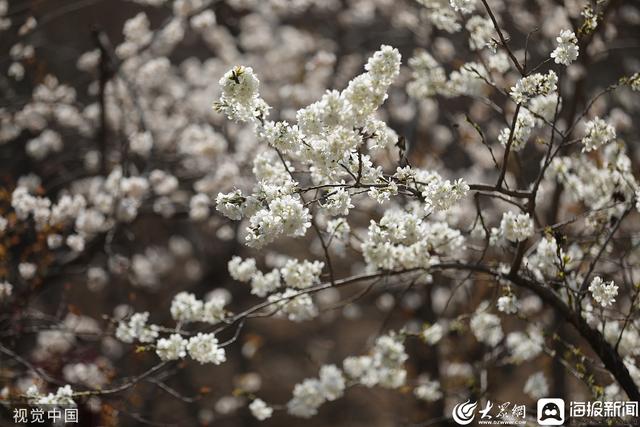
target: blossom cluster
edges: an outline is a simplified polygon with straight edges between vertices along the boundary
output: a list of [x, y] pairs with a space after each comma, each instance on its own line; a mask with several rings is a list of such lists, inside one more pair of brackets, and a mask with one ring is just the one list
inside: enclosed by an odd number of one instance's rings
[[562, 30], [556, 39], [557, 43], [557, 48], [549, 54], [557, 64], [569, 65], [577, 59], [579, 52], [579, 48], [577, 44], [577, 39], [574, 32], [570, 30]]
[[603, 307], [607, 307], [612, 305], [616, 301], [615, 298], [618, 293], [618, 287], [613, 281], [605, 282], [601, 277], [597, 276], [590, 282], [589, 289], [591, 293], [594, 300]]
[[[139, 0], [112, 48], [107, 32], [96, 31], [92, 46], [74, 64], [82, 79], [64, 80], [42, 72], [38, 33], [49, 18], [25, 17], [0, 0], [0, 32], [12, 40], [7, 65], [8, 100], [0, 109], [0, 148], [19, 160], [7, 167], [7, 188], [0, 190], [0, 306], [10, 308], [0, 320], [10, 326], [1, 347], [11, 383], [0, 392], [2, 400], [15, 394], [32, 404], [82, 405], [95, 414], [109, 413], [101, 395], [130, 399], [122, 390], [157, 384], [172, 398], [191, 400], [164, 381], [184, 370], [204, 370], [224, 363], [236, 353], [246, 361], [225, 364], [225, 372], [250, 367], [253, 372], [233, 372], [233, 387], [212, 376], [217, 386], [189, 422], [206, 425], [245, 406], [258, 421], [277, 418], [279, 410], [303, 419], [317, 415], [324, 404], [347, 397], [349, 387], [384, 387], [417, 399], [435, 414], [461, 397], [450, 385], [474, 381], [477, 373], [493, 366], [524, 365], [532, 367], [521, 391], [533, 399], [547, 396], [557, 378], [545, 377], [548, 359], [558, 359], [600, 399], [635, 399], [640, 378], [640, 337], [633, 278], [639, 265], [637, 221], [640, 202], [635, 135], [639, 78], [634, 53], [615, 42], [626, 31], [609, 22], [634, 24], [638, 7], [627, 4], [596, 5], [562, 7], [538, 0], [535, 8], [473, 0], [358, 1]], [[318, 375], [305, 373], [286, 404], [269, 403], [257, 362], [270, 363], [278, 349], [268, 338], [299, 329], [305, 355], [320, 367]], [[371, 350], [337, 361], [338, 345], [364, 330]], [[152, 353], [131, 366], [154, 363], [141, 374], [117, 372], [130, 360], [127, 349]], [[574, 352], [552, 350], [572, 326], [582, 337]], [[422, 347], [438, 358], [430, 373], [420, 372]], [[86, 295], [99, 299], [94, 316], [86, 313]], [[156, 301], [171, 302], [165, 317], [154, 312]], [[365, 328], [382, 313], [385, 319], [373, 335]], [[590, 371], [613, 365], [627, 367], [596, 376]], [[326, 346], [324, 332], [336, 338], [336, 347]], [[51, 369], [61, 384], [45, 384]], [[404, 66], [400, 54], [415, 48]], [[600, 71], [605, 60], [615, 77]], [[541, 31], [522, 32], [538, 21]], [[554, 327], [553, 341], [541, 331]]]

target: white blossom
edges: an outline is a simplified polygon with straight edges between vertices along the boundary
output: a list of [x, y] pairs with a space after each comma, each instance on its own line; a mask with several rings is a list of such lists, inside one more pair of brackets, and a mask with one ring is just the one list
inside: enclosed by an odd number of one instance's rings
[[2, 281], [4, 282], [0, 282], [0, 302], [8, 299], [11, 297], [13, 290], [13, 285], [6, 281]]
[[471, 330], [478, 341], [492, 347], [498, 344], [502, 339], [504, 335], [502, 329], [500, 319], [495, 315], [482, 311], [477, 311], [471, 318], [470, 324]]
[[33, 263], [23, 262], [18, 264], [18, 269], [21, 277], [25, 280], [29, 280], [35, 277], [37, 270], [37, 265]]
[[25, 394], [30, 404], [37, 405], [71, 406], [75, 406], [76, 404], [73, 399], [73, 395], [74, 393], [70, 385], [66, 385], [58, 388], [55, 394], [51, 393], [44, 395], [40, 393], [35, 385], [31, 385]]
[[511, 89], [510, 94], [514, 101], [520, 104], [523, 103], [536, 96], [549, 94], [556, 91], [558, 78], [554, 71], [550, 70], [547, 74], [535, 73], [520, 79]]
[[265, 420], [271, 417], [273, 413], [273, 409], [266, 404], [262, 399], [254, 399], [249, 406], [251, 412], [255, 418], [261, 421]]
[[321, 384], [324, 396], [328, 401], [332, 401], [341, 397], [344, 393], [345, 387], [346, 387], [344, 378], [341, 370], [334, 365], [325, 365], [321, 367], [319, 374]]
[[233, 256], [231, 260], [228, 263], [228, 271], [232, 278], [238, 281], [243, 282], [249, 282], [257, 272], [256, 263], [255, 259], [251, 258], [243, 259], [238, 256]]
[[445, 331], [444, 327], [439, 323], [434, 323], [434, 324], [423, 330], [421, 334], [422, 339], [426, 342], [431, 345], [435, 345], [441, 340], [444, 335]]
[[274, 303], [280, 309], [283, 314], [287, 315], [288, 319], [292, 321], [298, 322], [311, 319], [317, 316], [317, 310], [309, 294], [302, 293], [293, 289], [287, 289], [281, 293], [275, 293], [269, 296], [267, 301]]
[[348, 191], [344, 190], [343, 188], [339, 188], [333, 192], [328, 196], [324, 207], [330, 215], [338, 216], [339, 215], [345, 216], [349, 214], [349, 210], [355, 206], [351, 203], [351, 199]]
[[120, 340], [127, 343], [131, 343], [137, 340], [144, 343], [152, 342], [157, 338], [158, 334], [157, 327], [154, 325], [147, 325], [149, 314], [148, 312], [144, 312], [140, 313], [135, 313], [127, 320], [121, 320], [118, 324], [116, 331], [116, 337]]
[[500, 232], [503, 237], [512, 242], [521, 242], [533, 235], [533, 223], [528, 213], [522, 214], [517, 214], [511, 211], [509, 211], [504, 213], [500, 224]]
[[588, 152], [596, 149], [616, 139], [616, 132], [614, 127], [610, 124], [596, 116], [593, 120], [587, 122], [585, 126], [585, 135], [582, 139], [583, 151]]
[[258, 271], [252, 276], [251, 281], [251, 293], [259, 297], [264, 297], [281, 287], [281, 276], [279, 270], [274, 270], [270, 272], [265, 274], [261, 273], [263, 272]]
[[208, 333], [209, 334], [198, 333], [197, 335], [190, 338], [187, 345], [187, 350], [191, 358], [203, 364], [207, 363], [211, 363], [218, 365], [226, 361], [226, 355], [223, 348], [219, 347], [217, 338], [215, 338], [214, 334]]
[[442, 399], [443, 395], [440, 387], [440, 383], [435, 380], [426, 379], [421, 381], [422, 383], [416, 387], [415, 387], [413, 392], [416, 397], [422, 400], [429, 402], [434, 402]]
[[589, 290], [591, 293], [594, 300], [603, 307], [607, 307], [612, 305], [616, 300], [615, 298], [618, 294], [618, 286], [612, 281], [606, 282], [599, 276], [594, 277], [589, 286]]
[[474, 9], [476, 4], [476, 0], [450, 0], [450, 4], [453, 9], [458, 12], [460, 12], [466, 14], [471, 13]]
[[309, 418], [317, 414], [318, 409], [326, 400], [323, 391], [322, 385], [320, 381], [316, 379], [307, 379], [295, 386], [293, 392], [293, 397], [287, 404], [288, 412], [292, 415], [303, 418]]
[[525, 384], [523, 391], [528, 395], [534, 399], [542, 398], [548, 396], [549, 392], [549, 386], [545, 376], [542, 372], [537, 372], [528, 378]]
[[172, 334], [167, 338], [160, 338], [156, 343], [156, 354], [164, 361], [177, 360], [186, 357], [187, 340], [183, 338], [180, 334]]
[[179, 292], [173, 299], [170, 309], [171, 314], [174, 320], [182, 322], [194, 322], [200, 320], [202, 316], [204, 305], [202, 301], [197, 299], [194, 294], [183, 292]]
[[518, 309], [518, 303], [516, 297], [511, 294], [509, 295], [504, 295], [498, 298], [497, 305], [499, 311], [504, 313], [511, 314], [517, 313]]
[[296, 260], [290, 259], [286, 263], [280, 270], [285, 283], [288, 287], [298, 289], [305, 289], [319, 283], [319, 278], [325, 263], [317, 261], [311, 262], [305, 260], [301, 262]]
[[557, 47], [552, 51], [550, 55], [554, 60], [556, 64], [569, 65], [577, 59], [579, 52], [579, 48], [577, 44], [577, 39], [574, 32], [570, 30], [562, 30], [556, 39]]
[[506, 339], [506, 346], [511, 354], [511, 361], [514, 363], [521, 363], [532, 359], [539, 355], [542, 351], [543, 338], [540, 332], [533, 327], [530, 327], [527, 333], [518, 331], [509, 333]]
[[219, 83], [222, 88], [222, 94], [219, 102], [214, 106], [220, 111], [225, 113], [230, 120], [245, 121], [251, 121], [256, 119], [260, 115], [260, 110], [265, 108], [258, 94], [259, 81], [251, 67], [238, 66], [227, 72], [220, 80]]
[[233, 220], [239, 220], [243, 217], [245, 208], [244, 207], [246, 199], [240, 190], [235, 190], [232, 192], [227, 194], [219, 193], [216, 198], [216, 209], [225, 216]]
[[191, 198], [190, 203], [189, 217], [195, 220], [201, 220], [206, 219], [209, 215], [209, 209], [211, 201], [208, 195], [202, 193], [198, 193]]

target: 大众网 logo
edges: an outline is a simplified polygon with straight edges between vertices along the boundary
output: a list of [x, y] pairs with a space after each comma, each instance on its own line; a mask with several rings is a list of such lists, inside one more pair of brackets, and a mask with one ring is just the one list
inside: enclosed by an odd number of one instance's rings
[[475, 410], [477, 406], [477, 402], [472, 402], [468, 399], [466, 402], [455, 405], [452, 411], [452, 415], [455, 422], [461, 425], [466, 425], [470, 424], [473, 420], [475, 416]]

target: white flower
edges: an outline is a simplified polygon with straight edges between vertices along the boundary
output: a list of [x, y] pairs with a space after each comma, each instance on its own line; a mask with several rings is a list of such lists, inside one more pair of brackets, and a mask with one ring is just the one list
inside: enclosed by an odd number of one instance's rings
[[615, 298], [618, 294], [618, 286], [612, 281], [608, 282], [604, 282], [602, 278], [596, 275], [592, 281], [589, 287], [589, 291], [590, 291], [594, 300], [603, 307], [607, 307], [611, 305], [616, 301]]
[[193, 294], [185, 292], [180, 292], [173, 298], [170, 309], [171, 314], [174, 320], [182, 322], [194, 322], [200, 320], [202, 316], [204, 305], [202, 301], [197, 299]]
[[374, 53], [365, 66], [365, 70], [367, 70], [374, 80], [374, 84], [390, 85], [399, 73], [401, 61], [401, 56], [398, 50], [390, 46], [385, 45], [381, 45], [380, 49]]
[[85, 238], [80, 235], [75, 234], [68, 236], [66, 240], [67, 245], [75, 252], [81, 252], [84, 250], [85, 244]]
[[474, 15], [466, 22], [466, 28], [470, 34], [469, 43], [471, 50], [481, 50], [491, 42], [495, 36], [495, 29], [490, 19], [482, 17], [478, 15]]
[[232, 278], [238, 281], [243, 282], [249, 282], [252, 278], [257, 272], [256, 263], [255, 259], [251, 258], [248, 258], [244, 260], [238, 256], [233, 256], [231, 260], [228, 263], [228, 270]]
[[201, 321], [208, 323], [213, 324], [217, 323], [223, 320], [225, 316], [225, 312], [224, 307], [226, 303], [226, 298], [222, 295], [213, 295], [204, 305], [202, 313]]
[[404, 362], [408, 359], [402, 339], [395, 335], [383, 335], [377, 339], [370, 356], [350, 357], [344, 360], [343, 365], [346, 374], [352, 379], [368, 387], [372, 387], [378, 385], [388, 388], [398, 388], [404, 385], [406, 378], [406, 371], [404, 368]]
[[297, 126], [292, 126], [284, 122], [279, 122], [267, 121], [259, 129], [259, 135], [260, 139], [275, 148], [285, 153], [292, 152], [300, 148], [301, 142], [301, 134]]
[[162, 338], [156, 342], [156, 354], [164, 361], [183, 359], [186, 355], [187, 340], [183, 338], [180, 334], [172, 334], [168, 339]]
[[50, 249], [57, 249], [61, 247], [64, 241], [63, 236], [59, 234], [51, 234], [47, 236], [47, 244]]
[[[529, 111], [522, 109], [517, 118], [513, 133], [513, 137], [511, 137], [511, 151], [519, 151], [524, 148], [532, 131], [536, 124], [535, 117]], [[505, 147], [508, 145], [511, 134], [511, 127], [504, 127], [501, 131], [498, 137], [499, 142]]]
[[209, 196], [203, 193], [198, 193], [193, 196], [190, 201], [190, 208], [189, 215], [191, 219], [198, 220], [202, 220], [208, 217], [210, 212], [209, 207], [211, 203]]
[[394, 182], [389, 182], [383, 187], [373, 187], [369, 190], [368, 194], [371, 198], [375, 200], [380, 204], [382, 204], [387, 201], [393, 196], [398, 195], [398, 185]]
[[594, 150], [616, 139], [616, 132], [614, 127], [598, 117], [596, 117], [592, 120], [587, 122], [585, 126], [585, 135], [582, 139], [582, 143], [584, 146], [582, 152], [588, 152]]
[[549, 395], [549, 387], [545, 375], [541, 372], [537, 372], [529, 377], [526, 382], [523, 391], [528, 395], [534, 399], [538, 399]]
[[207, 363], [211, 363], [218, 365], [226, 361], [226, 357], [224, 349], [219, 347], [217, 338], [211, 333], [206, 334], [198, 333], [197, 335], [190, 338], [187, 347], [190, 356], [195, 360], [202, 364]]
[[120, 184], [120, 189], [123, 194], [135, 200], [141, 200], [147, 193], [149, 189], [149, 183], [147, 178], [139, 176], [133, 176], [131, 177], [126, 177], [121, 179]]
[[306, 289], [320, 282], [319, 278], [325, 263], [317, 261], [311, 262], [305, 260], [301, 262], [296, 260], [290, 259], [280, 271], [285, 282], [288, 287], [298, 289]]
[[287, 404], [288, 412], [292, 415], [304, 418], [309, 418], [317, 414], [317, 410], [326, 400], [321, 382], [317, 379], [307, 379], [295, 386], [293, 392], [293, 397]]
[[129, 147], [132, 152], [137, 154], [143, 157], [147, 157], [150, 153], [153, 146], [153, 141], [152, 136], [150, 132], [146, 131], [147, 132], [142, 132], [136, 133], [130, 136], [129, 141]]
[[344, 394], [345, 386], [345, 380], [341, 370], [334, 365], [325, 365], [321, 367], [319, 374], [324, 396], [328, 401], [332, 401], [338, 399]]
[[258, 91], [259, 85], [259, 81], [251, 67], [237, 66], [230, 70], [220, 79], [219, 83], [222, 88], [222, 94], [218, 103], [214, 106], [217, 110], [226, 114], [230, 120], [241, 121], [254, 121], [258, 116], [263, 116], [262, 112], [266, 110], [264, 103], [259, 97]]
[[202, 32], [205, 30], [209, 29], [215, 25], [216, 21], [216, 17], [214, 11], [208, 9], [190, 18], [190, 24], [194, 30]]
[[511, 89], [510, 94], [514, 101], [520, 104], [538, 95], [547, 95], [553, 92], [557, 89], [557, 83], [558, 79], [556, 74], [554, 71], [550, 70], [546, 75], [535, 73], [520, 79]]
[[476, 0], [450, 0], [450, 4], [453, 9], [458, 12], [465, 14], [471, 13], [474, 9], [475, 8]]
[[422, 192], [425, 202], [429, 209], [440, 211], [447, 210], [457, 202], [467, 195], [470, 187], [461, 178], [452, 183], [448, 180], [434, 179], [426, 186]]
[[447, 96], [481, 96], [486, 86], [485, 79], [489, 79], [486, 69], [480, 64], [476, 62], [469, 62], [464, 64], [457, 70], [452, 71], [444, 93]]
[[[552, 122], [556, 112], [556, 106], [561, 99], [558, 99], [556, 94], [550, 94], [546, 95], [540, 95], [531, 99], [527, 108], [530, 112], [534, 113], [543, 118], [548, 122]], [[540, 118], [535, 116], [536, 126], [541, 126], [546, 123]]]
[[563, 249], [559, 248], [556, 239], [552, 236], [546, 236], [537, 243], [536, 250], [532, 255], [528, 257], [528, 266], [532, 269], [537, 269], [544, 274], [550, 276], [556, 276], [561, 260], [565, 257], [565, 253]]
[[55, 394], [51, 393], [45, 396], [40, 393], [35, 385], [31, 385], [25, 394], [28, 399], [30, 404], [37, 405], [74, 406], [76, 405], [72, 397], [73, 393], [71, 386], [67, 385], [58, 388]]
[[530, 327], [527, 333], [517, 331], [508, 334], [506, 341], [506, 346], [511, 354], [511, 362], [518, 364], [532, 359], [539, 355], [542, 351], [543, 338], [539, 331], [535, 327]]
[[251, 217], [246, 238], [247, 245], [258, 248], [273, 241], [281, 235], [296, 237], [304, 236], [307, 229], [311, 226], [309, 210], [302, 204], [299, 198], [291, 195], [286, 195], [270, 201], [267, 209], [263, 209], [257, 212]]
[[414, 395], [418, 398], [422, 400], [429, 402], [434, 402], [439, 400], [444, 396], [440, 388], [440, 383], [436, 380], [430, 380], [428, 379], [422, 380], [422, 384], [418, 385], [414, 390]]
[[343, 188], [339, 188], [330, 194], [327, 198], [327, 202], [322, 206], [327, 210], [330, 215], [336, 216], [340, 215], [345, 216], [349, 214], [349, 210], [355, 206], [351, 204], [351, 199], [349, 193], [345, 190]]
[[63, 371], [63, 375], [66, 381], [76, 384], [80, 383], [92, 388], [98, 388], [104, 386], [107, 382], [107, 376], [99, 366], [93, 363], [83, 363], [71, 363], [64, 366]]
[[343, 367], [345, 372], [350, 378], [357, 379], [365, 375], [366, 372], [372, 367], [373, 363], [373, 359], [369, 356], [361, 356], [357, 357], [349, 357], [343, 360]]
[[280, 288], [281, 284], [281, 278], [279, 270], [274, 270], [270, 272], [265, 274], [261, 273], [263, 272], [258, 271], [252, 276], [251, 281], [251, 286], [252, 288], [251, 293], [255, 295], [260, 297], [264, 297], [270, 293]]
[[246, 199], [240, 190], [235, 190], [227, 194], [219, 193], [216, 198], [216, 209], [225, 216], [233, 220], [241, 220], [244, 214], [245, 204]]
[[151, 37], [151, 33], [149, 30], [149, 21], [145, 13], [141, 12], [133, 18], [126, 20], [123, 31], [124, 35], [127, 41], [141, 45], [147, 43]]
[[273, 409], [266, 404], [262, 399], [254, 399], [249, 406], [251, 412], [255, 418], [261, 421], [265, 420], [271, 417], [273, 413]]
[[518, 304], [515, 295], [504, 295], [499, 297], [497, 302], [497, 306], [499, 311], [509, 314], [515, 314], [518, 310]]
[[150, 314], [147, 312], [140, 313], [135, 313], [126, 321], [120, 321], [116, 330], [116, 337], [120, 340], [127, 343], [131, 343], [137, 340], [144, 343], [152, 342], [158, 337], [157, 327], [154, 325], [146, 325]]
[[451, 253], [464, 248], [464, 239], [459, 231], [451, 228], [445, 223], [429, 223], [422, 220], [420, 216], [413, 213], [393, 209], [387, 210], [379, 222], [371, 221], [368, 232], [368, 237], [362, 246], [363, 255], [368, 264], [372, 267], [389, 270], [420, 267], [425, 268], [430, 267], [436, 258], [433, 253], [442, 254]]
[[[437, 28], [441, 30], [445, 31], [449, 33], [453, 33], [458, 32], [463, 27], [458, 23], [456, 13], [452, 10], [439, 7], [435, 9], [430, 10], [427, 16], [430, 22]], [[418, 0], [422, 2], [424, 0]]]
[[0, 301], [2, 301], [10, 298], [12, 294], [13, 289], [13, 285], [6, 281], [2, 282], [0, 282]]
[[477, 340], [486, 344], [489, 346], [496, 346], [504, 337], [499, 317], [495, 315], [482, 311], [478, 311], [472, 317], [470, 323], [471, 330]]
[[415, 56], [409, 59], [409, 65], [412, 70], [412, 80], [406, 85], [407, 92], [412, 98], [421, 99], [435, 95], [443, 91], [446, 85], [447, 77], [444, 69], [427, 51], [418, 51]]
[[150, 174], [149, 179], [152, 185], [154, 192], [159, 195], [169, 195], [175, 191], [179, 187], [179, 182], [177, 178], [171, 174], [159, 169], [154, 169]]
[[444, 327], [440, 323], [436, 323], [423, 330], [421, 336], [423, 340], [427, 343], [431, 345], [435, 345], [441, 340], [444, 335], [445, 331]]
[[511, 64], [508, 56], [505, 52], [501, 51], [491, 55], [488, 60], [488, 67], [492, 70], [494, 70], [500, 73], [505, 73], [511, 68]]
[[326, 231], [333, 239], [338, 240], [344, 242], [348, 242], [351, 230], [350, 226], [345, 218], [335, 218], [337, 219], [329, 220], [327, 223]]
[[568, 65], [577, 59], [579, 52], [579, 48], [577, 44], [577, 39], [573, 31], [569, 30], [562, 30], [556, 39], [557, 45], [556, 49], [550, 55], [557, 64]]
[[37, 266], [33, 263], [23, 262], [18, 264], [18, 269], [21, 277], [25, 280], [29, 280], [35, 277], [37, 270]]
[[629, 83], [628, 83], [633, 91], [640, 91], [640, 72], [639, 74], [638, 72], [633, 74], [633, 75], [629, 77]]
[[516, 214], [512, 211], [504, 212], [500, 225], [500, 232], [503, 237], [512, 242], [517, 242], [524, 241], [533, 234], [533, 223], [528, 213], [524, 214]]
[[311, 319], [317, 316], [318, 312], [309, 294], [305, 294], [293, 289], [287, 289], [282, 293], [276, 293], [269, 296], [268, 301], [276, 304], [283, 313], [287, 315], [289, 320], [297, 322]]
[[37, 137], [27, 142], [26, 147], [26, 151], [29, 156], [37, 160], [43, 160], [48, 155], [53, 152], [58, 152], [62, 150], [63, 146], [62, 139], [59, 134], [54, 131], [46, 129]]

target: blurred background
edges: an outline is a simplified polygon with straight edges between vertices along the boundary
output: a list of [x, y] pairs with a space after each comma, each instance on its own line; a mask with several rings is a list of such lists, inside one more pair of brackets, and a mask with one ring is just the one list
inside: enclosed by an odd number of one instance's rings
[[[11, 235], [2, 235], [0, 272], [6, 277], [19, 277], [18, 264], [36, 264], [35, 278], [15, 284], [13, 301], [0, 307], [0, 341], [55, 377], [87, 387], [107, 387], [112, 380], [142, 372], [158, 361], [156, 355], [116, 341], [113, 321], [132, 311], [151, 311], [153, 324], [171, 324], [169, 309], [173, 296], [184, 289], [199, 296], [224, 295], [237, 312], [261, 301], [249, 293], [248, 285], [231, 280], [226, 265], [233, 255], [253, 256], [263, 268], [281, 265], [283, 255], [322, 260], [321, 243], [312, 237], [278, 243], [258, 252], [243, 246], [243, 226], [214, 213], [203, 222], [189, 218], [189, 199], [194, 192], [208, 193], [214, 201], [217, 192], [252, 188], [251, 165], [256, 154], [264, 151], [248, 129], [231, 123], [210, 108], [219, 96], [218, 79], [236, 64], [251, 66], [260, 78], [262, 95], [273, 108], [270, 118], [294, 120], [296, 110], [320, 98], [327, 88], [341, 90], [362, 70], [368, 56], [385, 43], [400, 49], [404, 64], [419, 48], [431, 52], [449, 72], [478, 57], [470, 48], [465, 30], [452, 35], [434, 25], [422, 4], [412, 0], [227, 0], [223, 1], [11, 0], [3, 4], [0, 39], [0, 213], [11, 219]], [[324, 291], [315, 298], [322, 313], [317, 321], [300, 323], [271, 318], [249, 320], [227, 351], [227, 363], [219, 366], [182, 362], [162, 375], [162, 385], [143, 381], [122, 395], [89, 398], [81, 404], [80, 425], [178, 425], [257, 426], [246, 406], [248, 396], [256, 395], [276, 405], [288, 402], [293, 385], [317, 374], [319, 367], [367, 352], [374, 338], [384, 331], [436, 321], [436, 313], [466, 313], [497, 292], [494, 285], [477, 278], [455, 294], [455, 279], [435, 276], [433, 286], [416, 288], [401, 280]], [[410, 386], [400, 392], [356, 387], [343, 398], [323, 405], [317, 417], [302, 421], [278, 411], [264, 426], [409, 426], [446, 425], [451, 405], [482, 388], [497, 401], [516, 401], [532, 407], [535, 400], [521, 391], [527, 376], [539, 370], [546, 372], [554, 395], [589, 398], [589, 390], [549, 357], [541, 356], [524, 367], [485, 365], [481, 362], [491, 352], [468, 335], [454, 330], [436, 348], [409, 341], [409, 378], [425, 374], [440, 380], [447, 397], [432, 403], [415, 399]], [[489, 103], [462, 97], [413, 99], [404, 90], [412, 71], [404, 67], [379, 116], [408, 141], [410, 164], [436, 170], [450, 178], [464, 177], [473, 183], [495, 180], [492, 159], [469, 120], [480, 123], [491, 146], [502, 156], [496, 137], [506, 120]], [[177, 190], [143, 201], [133, 222], [123, 221], [97, 235], [79, 253], [51, 249], [47, 238], [64, 230], [48, 227], [37, 229], [19, 222], [11, 211], [11, 192], [20, 183], [55, 201], [72, 189], [90, 188], [94, 176], [106, 176], [118, 166], [126, 177], [164, 169], [179, 179]], [[611, 1], [605, 24], [595, 35], [587, 53], [562, 78], [563, 97], [573, 103], [566, 114], [571, 118], [601, 89], [640, 68], [640, 8], [637, 2]], [[531, 65], [546, 60], [559, 30], [570, 25], [577, 29], [585, 2], [545, 0], [490, 1], [517, 54]], [[594, 103], [594, 112], [608, 112], [638, 171], [638, 101], [624, 91]], [[531, 181], [545, 151], [531, 143], [513, 159], [509, 180], [523, 184]], [[25, 373], [19, 363], [5, 358], [0, 369], [0, 385], [21, 391], [39, 379]], [[345, 277], [365, 267], [348, 246], [334, 252], [336, 276]], [[533, 296], [528, 303], [566, 343], [580, 343], [580, 339], [539, 308]], [[381, 210], [365, 203], [353, 210], [353, 227], [365, 229]], [[399, 155], [394, 147], [377, 161], [393, 168]], [[506, 332], [527, 326], [515, 319], [503, 323]], [[473, 209], [457, 218], [462, 224], [473, 222]], [[508, 72], [501, 83], [508, 88], [517, 76]], [[3, 407], [1, 425], [10, 425], [10, 412]], [[138, 141], [146, 135], [153, 140], [151, 150]], [[221, 341], [235, 337], [233, 328], [224, 332]], [[487, 213], [500, 211], [495, 205], [486, 204]], [[486, 97], [501, 105], [498, 94]]]

